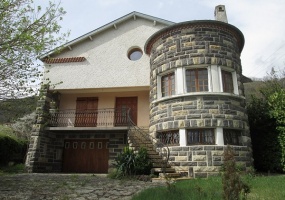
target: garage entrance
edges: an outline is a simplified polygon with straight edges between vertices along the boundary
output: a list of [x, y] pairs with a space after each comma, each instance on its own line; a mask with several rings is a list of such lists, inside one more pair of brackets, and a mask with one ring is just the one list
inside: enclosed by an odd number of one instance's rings
[[65, 141], [64, 145], [63, 158], [63, 165], [62, 172], [83, 173], [108, 173], [108, 161], [109, 157], [108, 140], [106, 139], [69, 139]]

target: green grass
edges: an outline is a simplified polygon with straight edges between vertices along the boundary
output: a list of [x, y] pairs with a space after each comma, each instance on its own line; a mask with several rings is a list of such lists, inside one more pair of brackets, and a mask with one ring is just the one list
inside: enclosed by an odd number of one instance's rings
[[0, 175], [10, 174], [23, 173], [25, 172], [25, 165], [23, 164], [15, 164], [17, 165], [9, 166], [0, 166]]
[[[215, 199], [219, 200], [223, 198], [222, 184], [221, 177], [212, 177], [208, 179], [195, 179], [191, 180], [179, 181], [173, 184], [169, 187], [166, 186], [147, 189], [136, 195], [131, 200], [145, 200], [143, 199], [154, 200], [160, 199], [167, 200], [184, 200], [201, 199], [205, 200], [210, 199], [215, 200]], [[285, 198], [285, 176], [272, 176], [268, 177], [262, 176], [258, 176], [256, 177], [243, 177], [244, 180], [250, 185], [251, 189], [247, 199], [269, 199], [280, 200]]]

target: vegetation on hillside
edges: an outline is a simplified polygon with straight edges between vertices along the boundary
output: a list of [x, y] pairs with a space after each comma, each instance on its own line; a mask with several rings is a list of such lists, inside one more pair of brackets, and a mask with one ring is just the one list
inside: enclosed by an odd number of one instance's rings
[[12, 123], [28, 114], [29, 114], [35, 111], [36, 109], [37, 96], [33, 96], [31, 97], [24, 98], [18, 99], [11, 99], [3, 101], [0, 101], [0, 124], [8, 123]]

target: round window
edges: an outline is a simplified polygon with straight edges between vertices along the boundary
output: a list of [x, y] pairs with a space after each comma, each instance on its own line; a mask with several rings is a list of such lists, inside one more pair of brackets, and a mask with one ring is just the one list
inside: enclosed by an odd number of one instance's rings
[[142, 56], [143, 54], [142, 50], [139, 48], [134, 48], [130, 50], [128, 54], [128, 58], [133, 61], [139, 60]]

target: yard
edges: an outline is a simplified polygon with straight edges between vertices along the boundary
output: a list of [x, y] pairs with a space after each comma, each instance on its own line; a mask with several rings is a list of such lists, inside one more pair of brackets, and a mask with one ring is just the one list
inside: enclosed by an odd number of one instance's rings
[[[219, 200], [223, 198], [223, 188], [222, 184], [221, 177], [212, 177], [208, 179], [199, 179], [179, 181], [170, 185], [170, 186], [151, 188], [143, 191], [137, 195], [132, 198], [132, 200], [145, 200], [143, 199], [154, 200], [160, 199], [167, 200], [176, 200], [211, 199], [211, 200], [215, 199]], [[285, 199], [285, 175], [279, 175], [277, 176], [244, 176], [243, 178], [245, 182], [249, 184], [250, 188], [250, 192], [247, 197], [247, 199], [268, 199], [281, 200]]]

